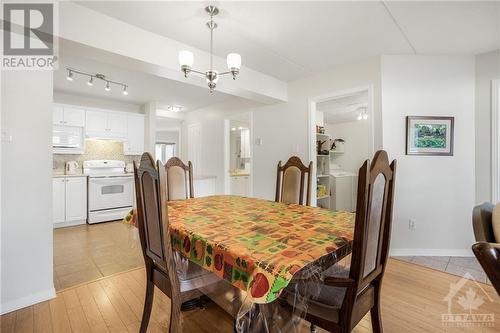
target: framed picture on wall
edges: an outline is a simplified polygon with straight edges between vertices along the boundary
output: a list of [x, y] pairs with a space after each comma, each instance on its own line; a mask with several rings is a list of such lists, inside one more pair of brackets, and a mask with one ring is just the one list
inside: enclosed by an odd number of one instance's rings
[[424, 155], [453, 156], [454, 127], [454, 117], [422, 116], [406, 116], [406, 155]]

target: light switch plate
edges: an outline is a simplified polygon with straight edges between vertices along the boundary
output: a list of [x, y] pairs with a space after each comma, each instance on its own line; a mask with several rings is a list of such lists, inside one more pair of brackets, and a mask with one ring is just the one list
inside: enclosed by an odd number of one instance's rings
[[1, 142], [10, 143], [12, 143], [13, 138], [11, 134], [6, 130], [2, 130], [1, 133]]

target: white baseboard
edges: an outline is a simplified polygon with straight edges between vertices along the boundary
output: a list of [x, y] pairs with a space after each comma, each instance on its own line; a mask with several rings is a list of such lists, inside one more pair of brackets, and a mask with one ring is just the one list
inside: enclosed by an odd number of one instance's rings
[[4, 304], [1, 304], [0, 313], [2, 315], [22, 308], [51, 299], [56, 297], [56, 293], [54, 288], [50, 288], [52, 289], [42, 291], [38, 293], [17, 299], [8, 302]]
[[453, 256], [470, 257], [474, 256], [472, 250], [468, 249], [416, 249], [410, 248], [408, 249], [390, 249], [390, 256]]

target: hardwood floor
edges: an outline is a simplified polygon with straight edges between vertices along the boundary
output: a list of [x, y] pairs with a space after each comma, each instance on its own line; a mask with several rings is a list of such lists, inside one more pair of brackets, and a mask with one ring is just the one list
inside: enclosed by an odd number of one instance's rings
[[83, 225], [72, 227], [54, 229], [54, 282], [56, 290], [64, 289], [79, 284], [142, 266], [144, 265], [137, 229], [117, 221], [90, 225]]
[[[145, 287], [144, 269], [140, 268], [107, 277], [60, 291], [55, 299], [34, 305], [5, 315], [1, 317], [1, 333], [29, 332], [138, 332], [142, 310]], [[470, 289], [476, 293], [476, 298], [481, 298], [484, 303], [474, 313], [493, 314], [496, 320], [493, 327], [471, 327], [467, 328], [453, 327], [443, 327], [440, 316], [448, 311], [447, 303], [443, 300], [449, 291], [451, 283], [459, 281], [459, 277], [409, 263], [391, 259], [388, 265], [382, 292], [382, 315], [385, 332], [403, 333], [408, 332], [498, 332], [500, 328], [500, 299], [491, 286], [470, 281], [462, 288], [452, 303], [451, 309], [453, 313], [467, 313], [458, 302], [458, 297]], [[206, 309], [183, 312], [184, 332], [232, 332], [232, 318], [214, 304], [209, 304]], [[169, 316], [169, 301], [161, 292], [156, 292], [152, 317], [149, 332], [166, 332], [166, 326]], [[358, 325], [353, 332], [364, 333], [371, 332], [370, 318], [368, 314]], [[300, 332], [309, 332], [307, 323], [303, 323]], [[325, 332], [319, 328], [318, 332]]]

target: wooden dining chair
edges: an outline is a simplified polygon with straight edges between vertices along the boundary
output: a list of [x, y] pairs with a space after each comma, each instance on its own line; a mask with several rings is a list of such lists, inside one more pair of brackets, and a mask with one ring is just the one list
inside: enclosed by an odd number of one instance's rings
[[475, 255], [495, 289], [498, 295], [500, 296], [500, 244], [498, 243], [478, 242], [471, 247]]
[[167, 193], [169, 201], [174, 200], [183, 200], [189, 198], [194, 198], [193, 178], [192, 164], [190, 160], [186, 166], [179, 157], [173, 157], [168, 160], [164, 166], [167, 174]]
[[134, 171], [137, 205], [137, 223], [144, 260], [147, 280], [146, 293], [140, 332], [146, 333], [153, 304], [154, 287], [157, 287], [170, 298], [171, 306], [169, 332], [174, 333], [181, 333], [181, 303], [186, 300], [193, 299], [193, 293], [199, 294], [198, 288], [217, 282], [219, 278], [213, 274], [192, 263], [188, 267], [187, 272], [183, 271], [176, 266], [179, 258], [174, 258], [180, 255], [172, 251], [168, 217], [166, 178], [166, 170], [158, 160], [156, 167], [153, 160], [149, 153], [144, 153], [141, 157], [139, 168], [134, 161]]
[[277, 167], [276, 193], [275, 200], [277, 202], [281, 202], [289, 204], [297, 204], [304, 205], [304, 198], [305, 178], [307, 173], [306, 203], [309, 207], [311, 199], [311, 181], [312, 161], [306, 167], [302, 162], [300, 158], [296, 156], [291, 156], [283, 167], [280, 160]]
[[495, 205], [489, 202], [485, 202], [473, 208], [472, 219], [473, 229], [476, 242], [486, 242], [495, 243], [496, 241], [493, 230], [493, 212]]
[[[311, 332], [315, 332], [317, 325], [331, 332], [350, 332], [365, 315], [370, 310], [373, 332], [383, 332], [380, 308], [381, 286], [387, 261], [391, 230], [396, 164], [396, 160], [389, 164], [387, 153], [383, 151], [377, 151], [371, 163], [367, 159], [359, 171], [357, 205], [352, 255], [350, 269], [339, 275], [326, 274], [320, 282], [306, 280], [302, 281], [293, 281], [287, 288], [283, 297], [289, 307], [306, 312], [305, 319], [311, 323]], [[305, 290], [318, 290], [312, 295], [306, 295]]]

